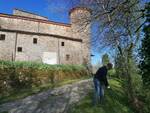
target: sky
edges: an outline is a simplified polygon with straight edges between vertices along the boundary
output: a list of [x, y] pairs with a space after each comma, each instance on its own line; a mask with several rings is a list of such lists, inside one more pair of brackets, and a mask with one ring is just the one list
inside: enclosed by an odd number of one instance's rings
[[[67, 0], [0, 0], [0, 13], [12, 14], [14, 8], [22, 9], [23, 10], [38, 14], [42, 16], [48, 17], [49, 20], [59, 22], [65, 23], [69, 23], [70, 22], [69, 18], [69, 14], [68, 13], [70, 8], [74, 6], [77, 2], [79, 0], [71, 0], [73, 1]], [[92, 59], [92, 64], [98, 64], [96, 63], [100, 62], [101, 56], [107, 52], [106, 50], [98, 53], [97, 51], [92, 51], [92, 54], [96, 55], [90, 59]], [[150, 1], [150, 0], [141, 0], [143, 3], [146, 2]]]
[[69, 23], [69, 19], [68, 12], [63, 12], [63, 13], [55, 9], [59, 9], [62, 8], [66, 10], [66, 2], [64, 2], [68, 0], [0, 0], [0, 13], [12, 14], [14, 8], [22, 9], [23, 10], [38, 14], [42, 16], [45, 16], [49, 18], [49, 20], [61, 22], [65, 23]]

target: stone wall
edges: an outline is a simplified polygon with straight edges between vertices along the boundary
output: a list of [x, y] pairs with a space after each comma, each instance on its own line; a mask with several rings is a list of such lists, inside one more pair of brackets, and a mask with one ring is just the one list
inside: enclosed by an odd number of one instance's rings
[[[16, 59], [14, 59], [18, 61], [22, 61], [23, 58], [25, 61], [36, 61], [40, 62], [42, 61], [43, 53], [46, 52], [56, 52], [57, 54], [58, 46], [58, 39], [54, 38], [55, 37], [42, 36], [32, 35], [22, 34], [18, 34], [17, 45], [17, 47], [22, 47], [22, 52], [16, 52]], [[37, 44], [34, 44], [33, 41], [35, 37], [37, 40]]]
[[[91, 61], [90, 60], [90, 50], [89, 46], [90, 36], [90, 25], [87, 25], [81, 32], [79, 27], [84, 26], [86, 23], [82, 25], [79, 22], [75, 23], [75, 21], [79, 19], [78, 15], [81, 15], [85, 17], [89, 17], [90, 13], [86, 10], [80, 10], [78, 9], [77, 11], [73, 11], [70, 16], [71, 20], [71, 25], [48, 21], [49, 20], [42, 20], [23, 17], [11, 15], [0, 15], [0, 31], [3, 31], [4, 34], [6, 34], [6, 40], [4, 41], [0, 41], [1, 45], [0, 46], [0, 51], [1, 55], [0, 59], [6, 60], [11, 60], [13, 55], [13, 59], [13, 60], [20, 61], [37, 61], [41, 62], [42, 60], [43, 52], [56, 52], [57, 54], [57, 63], [60, 64], [82, 64], [86, 58], [87, 62]], [[26, 12], [19, 12], [17, 9], [14, 13], [14, 14], [23, 16]], [[37, 44], [33, 44], [33, 39], [36, 38], [37, 40]], [[17, 51], [18, 47], [22, 47], [22, 52]], [[62, 41], [64, 44], [64, 46], [62, 46]], [[4, 53], [3, 50], [7, 50]], [[8, 54], [9, 55], [4, 55], [4, 54]], [[10, 47], [7, 46], [9, 45]]]
[[31, 21], [29, 20], [19, 19], [15, 18], [17, 19], [7, 17], [7, 16], [3, 17], [0, 17], [0, 25], [2, 29], [15, 30], [27, 31], [34, 32], [38, 32], [38, 22]]
[[69, 37], [73, 38], [72, 37], [71, 27], [65, 26], [56, 25], [47, 23], [40, 23], [39, 21], [38, 32], [43, 33], [45, 33], [57, 35], [68, 37]]
[[91, 31], [90, 33], [91, 25], [89, 22], [90, 22], [91, 13], [90, 9], [85, 8], [81, 7], [77, 7], [73, 9], [72, 9], [70, 13], [71, 23], [72, 30], [73, 34], [73, 37], [78, 37], [76, 38], [81, 39], [83, 40], [82, 47], [82, 52], [84, 63], [86, 63], [90, 62], [90, 37]]
[[[54, 38], [56, 37], [44, 36], [40, 36], [36, 35], [24, 34], [7, 32], [0, 32], [0, 34], [5, 34], [5, 39], [4, 41], [0, 41], [0, 58], [4, 60], [8, 60], [23, 61], [31, 61], [42, 62], [43, 53], [46, 52], [55, 52], [57, 55], [57, 63], [60, 64], [82, 64], [82, 50], [81, 52], [82, 47], [82, 43], [69, 40]], [[33, 41], [34, 38], [38, 39], [37, 40], [37, 44], [34, 44]], [[22, 48], [22, 52], [18, 52], [18, 47], [20, 47]], [[69, 57], [67, 60], [67, 55], [69, 55]], [[64, 43], [64, 46], [62, 46], [62, 43]]]
[[[82, 48], [82, 43], [80, 42], [76, 42], [68, 40], [60, 39], [59, 38], [59, 43], [60, 57], [60, 64], [82, 64], [82, 53], [81, 48], [82, 50], [81, 46]], [[61, 43], [64, 42], [64, 46], [61, 46]], [[67, 61], [67, 55], [69, 55], [69, 59]]]
[[[5, 40], [0, 40], [0, 59], [7, 60], [11, 61], [12, 60], [15, 58], [13, 57], [15, 53], [15, 45], [16, 33], [11, 33], [1, 32], [0, 30], [0, 34], [6, 35], [5, 36]], [[8, 37], [10, 38], [7, 38]]]
[[71, 27], [63, 25], [58, 25], [53, 23], [52, 25], [52, 23], [48, 21], [44, 21], [42, 22], [38, 20], [39, 21], [34, 21], [34, 19], [32, 20], [28, 19], [30, 20], [27, 19], [27, 20], [24, 18], [20, 19], [19, 17], [19, 19], [15, 18], [17, 19], [6, 17], [8, 16], [2, 17], [0, 15], [0, 24], [1, 28], [5, 29], [16, 30], [24, 31], [33, 32], [41, 33], [52, 34], [68, 37], [72, 37], [72, 34]]

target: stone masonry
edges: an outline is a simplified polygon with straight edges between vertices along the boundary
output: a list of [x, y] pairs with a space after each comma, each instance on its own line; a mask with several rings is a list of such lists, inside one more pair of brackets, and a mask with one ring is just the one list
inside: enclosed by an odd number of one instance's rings
[[16, 9], [14, 9], [13, 14], [13, 15], [4, 14], [0, 14], [0, 60], [19, 61], [29, 61], [42, 62], [50, 64], [83, 64], [86, 60], [87, 64], [90, 60], [90, 43], [89, 45], [90, 37], [90, 24], [86, 23], [86, 19], [90, 17], [91, 13], [89, 9], [81, 7], [77, 7], [70, 10], [70, 24], [67, 24], [50, 21], [45, 17], [44, 17], [24, 11]]

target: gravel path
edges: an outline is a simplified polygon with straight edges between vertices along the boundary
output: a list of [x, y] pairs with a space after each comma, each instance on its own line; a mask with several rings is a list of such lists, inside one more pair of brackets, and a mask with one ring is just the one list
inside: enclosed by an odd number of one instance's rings
[[84, 80], [71, 84], [67, 85], [57, 88], [36, 94], [25, 98], [14, 102], [7, 103], [0, 105], [0, 113], [5, 111], [9, 113], [67, 113], [68, 108], [73, 104], [77, 103], [78, 102], [83, 98], [90, 92], [93, 87], [92, 80], [90, 79], [86, 80]]

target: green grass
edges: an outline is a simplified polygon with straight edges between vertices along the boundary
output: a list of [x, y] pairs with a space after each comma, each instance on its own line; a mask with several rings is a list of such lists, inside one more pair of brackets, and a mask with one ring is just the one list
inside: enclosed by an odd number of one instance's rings
[[68, 71], [72, 71], [84, 69], [86, 68], [82, 65], [68, 65], [70, 64], [66, 65], [57, 64], [55, 65], [51, 65], [37, 62], [33, 62], [19, 61], [4, 61], [0, 60], [0, 68], [30, 68], [37, 69], [46, 70], [50, 69], [55, 70], [53, 69], [57, 70], [59, 69]]
[[4, 112], [0, 112], [1, 113], [9, 113], [5, 111]]
[[129, 106], [129, 104], [127, 100], [127, 96], [124, 94], [123, 89], [121, 86], [121, 81], [120, 81], [116, 79], [117, 80], [112, 80], [108, 81], [110, 82], [111, 89], [109, 89], [105, 90], [105, 100], [100, 104], [95, 105], [95, 106], [92, 104], [93, 94], [92, 92], [79, 103], [73, 107], [72, 107], [70, 112], [68, 113], [134, 113], [132, 109]]

